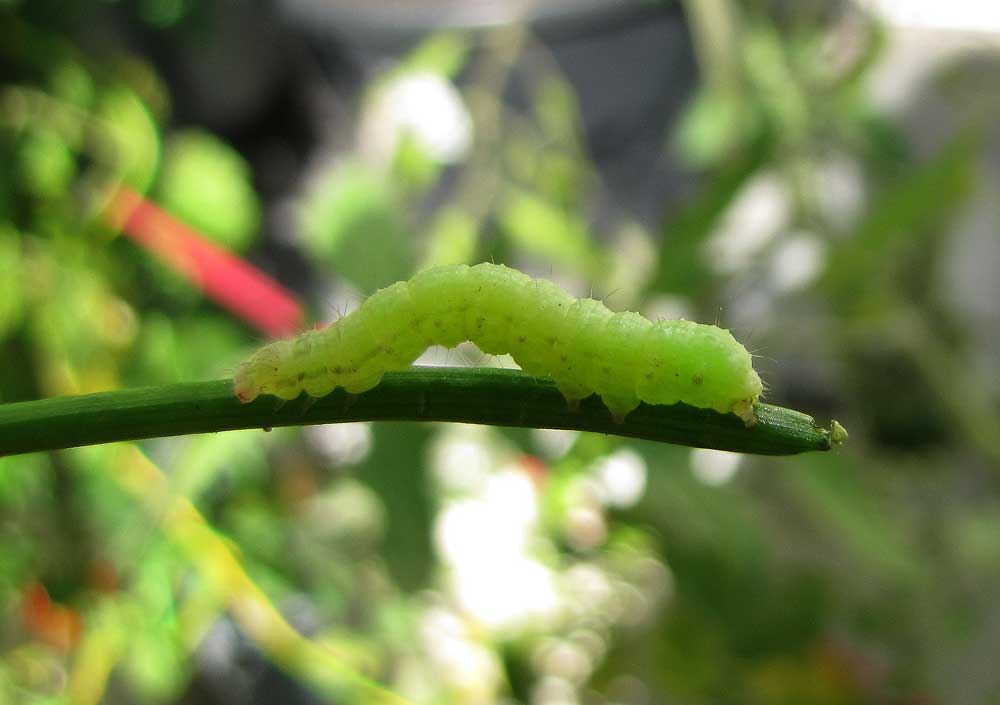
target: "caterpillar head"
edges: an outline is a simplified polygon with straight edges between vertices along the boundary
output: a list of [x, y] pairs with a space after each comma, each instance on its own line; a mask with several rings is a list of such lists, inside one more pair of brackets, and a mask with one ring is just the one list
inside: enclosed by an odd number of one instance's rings
[[261, 349], [248, 360], [240, 365], [234, 377], [235, 394], [241, 403], [249, 403], [262, 393], [274, 393], [279, 379], [278, 372], [282, 365], [291, 355], [291, 347], [288, 341], [278, 341]]
[[756, 411], [754, 407], [763, 391], [763, 385], [758, 374], [751, 366], [749, 353], [747, 354], [745, 363], [741, 360], [732, 366], [737, 373], [732, 383], [732, 391], [730, 395], [735, 397], [729, 409], [717, 408], [716, 410], [724, 412], [728, 411], [740, 417], [748, 428], [754, 426], [757, 422]]
[[254, 400], [260, 393], [260, 388], [250, 371], [248, 363], [243, 363], [237, 371], [234, 379], [235, 395], [241, 403], [248, 403]]

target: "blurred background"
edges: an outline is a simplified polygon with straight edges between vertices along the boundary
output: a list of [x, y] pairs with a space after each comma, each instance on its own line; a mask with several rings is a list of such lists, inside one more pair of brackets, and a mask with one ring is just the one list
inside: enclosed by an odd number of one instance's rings
[[[0, 402], [223, 377], [263, 340], [331, 321], [375, 290], [433, 264], [496, 260], [643, 314], [720, 322], [753, 350], [771, 402], [842, 421], [852, 436], [842, 451], [789, 458], [750, 457], [567, 432], [448, 425], [354, 424], [173, 438], [0, 459], [0, 701], [7, 703], [371, 703], [394, 693], [415, 705], [867, 704], [1000, 703], [1000, 306], [1000, 7], [986, 1], [652, 0], [271, 0], [2, 0], [0, 21]], [[429, 351], [420, 364], [512, 364], [465, 347]]]

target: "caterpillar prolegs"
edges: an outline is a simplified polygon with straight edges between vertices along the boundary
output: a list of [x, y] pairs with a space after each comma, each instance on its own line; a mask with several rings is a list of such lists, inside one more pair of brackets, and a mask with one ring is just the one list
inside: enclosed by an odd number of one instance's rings
[[552, 282], [531, 277], [507, 266], [485, 263], [474, 266], [456, 265], [432, 268], [374, 293], [360, 308], [325, 328], [267, 345], [241, 365], [235, 376], [235, 392], [241, 402], [250, 402], [262, 393], [293, 400], [304, 391], [312, 397], [323, 397], [339, 386], [352, 393], [361, 393], [377, 385], [386, 371], [406, 369], [431, 344], [451, 347], [469, 339], [488, 354], [509, 354], [527, 374], [550, 377], [570, 402], [597, 393], [615, 418], [621, 420], [641, 402], [656, 404], [683, 403], [739, 416], [748, 426], [757, 422], [753, 407], [763, 389], [748, 351], [725, 329], [683, 320], [662, 320], [654, 323], [633, 312], [614, 313], [592, 298], [576, 299]]

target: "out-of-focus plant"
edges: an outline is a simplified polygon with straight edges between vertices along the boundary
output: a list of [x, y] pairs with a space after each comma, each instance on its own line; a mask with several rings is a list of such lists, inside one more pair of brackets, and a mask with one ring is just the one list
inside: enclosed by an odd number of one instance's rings
[[[624, 702], [867, 703], [920, 698], [954, 701], [962, 687], [988, 689], [988, 677], [957, 679], [954, 668], [988, 652], [996, 573], [996, 391], [968, 363], [971, 325], [937, 304], [938, 261], [962, 209], [976, 193], [981, 145], [975, 123], [922, 155], [872, 104], [864, 84], [884, 45], [881, 27], [848, 8], [805, 13], [803, 3], [685, 2], [702, 81], [680, 125], [663, 139], [698, 175], [698, 188], [664, 212], [660, 233], [625, 215], [598, 235], [592, 216], [606, 194], [585, 142], [573, 87], [529, 26], [432, 36], [363, 87], [355, 137], [313, 160], [293, 205], [298, 250], [319, 276], [354, 288], [307, 291], [321, 316], [424, 265], [502, 260], [650, 313], [681, 310], [751, 332], [774, 397], [850, 420], [859, 449], [828, 457], [775, 461], [563, 433], [377, 424], [195, 437], [0, 460], [0, 603], [8, 618], [0, 640], [0, 700], [196, 700], [191, 677], [229, 698], [251, 699], [249, 678], [276, 664], [296, 683], [332, 701], [392, 700], [380, 683], [417, 702]], [[251, 251], [265, 218], [245, 160], [205, 130], [171, 131], [168, 91], [144, 58], [88, 56], [54, 31], [31, 24], [44, 2], [3, 9], [0, 48], [7, 62], [0, 92], [0, 388], [3, 401], [223, 375], [256, 340], [240, 321], [203, 302], [200, 290], [133, 247], [100, 215], [122, 183], [234, 250]], [[149, 27], [183, 29], [204, 15], [189, 2], [118, 4]], [[74, 3], [64, 26], [93, 3]], [[465, 347], [449, 362], [478, 358]]]
[[257, 197], [251, 185], [248, 165], [238, 154], [211, 134], [193, 131], [188, 131], [172, 137], [165, 150], [163, 167], [158, 180], [157, 192], [160, 201], [167, 209], [204, 233], [237, 252], [245, 251], [253, 242], [259, 230], [260, 208]]
[[[425, 604], [411, 604], [395, 590], [389, 574], [409, 589], [438, 583], [430, 540], [435, 502], [407, 482], [426, 433], [416, 435], [403, 456], [341, 456], [343, 444], [317, 440], [304, 449], [277, 432], [270, 437], [248, 434], [164, 442], [150, 446], [154, 461], [126, 447], [4, 461], [10, 554], [4, 559], [3, 603], [19, 614], [2, 666], [4, 694], [63, 695], [74, 702], [99, 702], [113, 679], [143, 700], [165, 702], [177, 699], [191, 676], [189, 656], [217, 632], [226, 610], [269, 659], [314, 690], [359, 702], [382, 696], [356, 674], [369, 673], [419, 695], [432, 692], [461, 702], [475, 694], [497, 694], [505, 681], [497, 645], [510, 640], [515, 661], [545, 640], [520, 603], [547, 599], [553, 628], [569, 634], [587, 617], [570, 566], [561, 566], [554, 543], [537, 560], [511, 552], [511, 561], [544, 579], [502, 599], [502, 619], [467, 611], [456, 598], [491, 609], [475, 591], [485, 584], [464, 565], [459, 569], [474, 580]], [[3, 149], [14, 155], [5, 201], [6, 343], [22, 364], [5, 366], [7, 399], [82, 392], [117, 386], [214, 376], [240, 355], [241, 334], [218, 313], [202, 310], [194, 288], [114, 240], [100, 214], [120, 183], [157, 196], [168, 209], [235, 250], [249, 246], [259, 221], [244, 162], [212, 135], [188, 131], [169, 137], [161, 161], [160, 136], [167, 113], [164, 90], [139, 58], [106, 65], [79, 56], [66, 41], [17, 19], [11, 35], [49, 41], [63, 51], [49, 84], [32, 75], [4, 85]], [[472, 121], [452, 83], [467, 54], [466, 39], [448, 35], [430, 40], [372, 89], [371, 109], [404, 115], [430, 94], [469, 133], [459, 140], [411, 119], [392, 124], [386, 153], [365, 136], [352, 165], [327, 177], [336, 190], [306, 202], [303, 229], [315, 258], [364, 290], [410, 273], [417, 262], [460, 261], [479, 257], [479, 231], [500, 198], [490, 194], [470, 210], [460, 204], [417, 218], [418, 202], [470, 148]], [[591, 266], [574, 188], [561, 178], [552, 204], [518, 186], [510, 229], [535, 256], [559, 258], [572, 240], [566, 262], [584, 272]], [[492, 679], [470, 669], [456, 682], [438, 625], [477, 635], [467, 645], [493, 668]], [[526, 461], [528, 470], [506, 471], [488, 485], [524, 490], [506, 499], [537, 504], [540, 464]], [[582, 521], [583, 544], [601, 543], [600, 510], [572, 520], [569, 505], [585, 490], [575, 489], [552, 515], [552, 532]], [[475, 177], [491, 169], [497, 156], [484, 150], [459, 189], [478, 191]], [[616, 571], [592, 570], [600, 605], [612, 598]], [[205, 525], [195, 505], [243, 547], [239, 560]], [[285, 608], [315, 639], [298, 638], [263, 594], [286, 604]], [[361, 484], [329, 475], [339, 462], [362, 463]], [[519, 542], [550, 542], [539, 515]], [[596, 654], [607, 630], [576, 637]], [[389, 570], [372, 557], [385, 530]], [[541, 248], [523, 233], [533, 225], [551, 237]], [[39, 56], [13, 56], [34, 69], [51, 69]], [[481, 96], [477, 100], [499, 125], [501, 108]], [[425, 222], [433, 235], [425, 244], [408, 241]], [[490, 49], [478, 60], [487, 75], [498, 65]], [[230, 646], [219, 667], [231, 667], [241, 656]], [[563, 217], [572, 219], [572, 235], [560, 235]], [[273, 451], [271, 472], [263, 462], [268, 447]], [[412, 635], [423, 634], [422, 648], [413, 649]], [[562, 173], [578, 168], [562, 156]], [[490, 531], [507, 531], [500, 515]], [[213, 678], [236, 678], [238, 673], [219, 671]], [[551, 596], [533, 593], [550, 582]], [[501, 86], [509, 65], [492, 79]], [[544, 647], [558, 655], [561, 641]], [[531, 690], [533, 678], [516, 687]]]

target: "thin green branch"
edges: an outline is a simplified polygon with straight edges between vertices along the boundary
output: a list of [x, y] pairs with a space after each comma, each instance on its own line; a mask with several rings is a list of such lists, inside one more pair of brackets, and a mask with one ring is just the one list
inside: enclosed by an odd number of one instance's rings
[[758, 423], [749, 429], [735, 416], [687, 406], [640, 406], [622, 423], [616, 423], [596, 395], [582, 402], [577, 409], [571, 409], [552, 383], [511, 370], [480, 368], [417, 368], [387, 375], [376, 388], [356, 396], [339, 390], [315, 402], [304, 397], [282, 405], [274, 397], [264, 397], [243, 406], [234, 396], [230, 379], [110, 392], [0, 405], [0, 456], [144, 438], [254, 428], [377, 420], [445, 421], [507, 426], [582, 430], [701, 447], [778, 456], [831, 448], [830, 431], [816, 427], [813, 418], [793, 410], [762, 404], [757, 407]]

